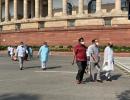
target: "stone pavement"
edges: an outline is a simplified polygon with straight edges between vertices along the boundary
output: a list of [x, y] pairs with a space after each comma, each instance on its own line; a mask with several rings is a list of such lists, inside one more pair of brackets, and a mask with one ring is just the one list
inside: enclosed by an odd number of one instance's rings
[[115, 60], [115, 62], [117, 65], [125, 70], [130, 73], [130, 57], [116, 57]]
[[[84, 84], [77, 85], [75, 82], [75, 78], [77, 70], [77, 68], [76, 64], [72, 66], [71, 64], [72, 58], [72, 56], [54, 56], [54, 55], [49, 57], [48, 68], [45, 72], [40, 69], [40, 64], [39, 59], [35, 58], [31, 61], [26, 61], [24, 65], [25, 69], [21, 71], [20, 71], [18, 66], [18, 62], [14, 62], [9, 59], [8, 57], [4, 56], [0, 56], [0, 100], [130, 100], [130, 78], [129, 74], [127, 74], [122, 70], [115, 66], [115, 70], [112, 77], [113, 81], [112, 82], [108, 82], [104, 80], [103, 83], [93, 82], [95, 83], [89, 82], [89, 81]], [[88, 78], [87, 74], [86, 76], [85, 74], [84, 79]]]

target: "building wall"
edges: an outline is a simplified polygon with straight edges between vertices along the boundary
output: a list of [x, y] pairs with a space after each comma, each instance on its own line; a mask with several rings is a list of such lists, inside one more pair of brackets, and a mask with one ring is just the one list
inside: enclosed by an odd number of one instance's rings
[[84, 37], [87, 44], [88, 45], [90, 44], [92, 39], [97, 38], [100, 42], [101, 45], [105, 45], [109, 42], [111, 41], [112, 42], [116, 45], [121, 45], [130, 46], [130, 26], [125, 27], [123, 26], [115, 27], [111, 27], [103, 28], [103, 26], [98, 27], [94, 26], [88, 26], [90, 27], [85, 26], [87, 27], [78, 27], [66, 29], [64, 28], [59, 29], [55, 28], [39, 30], [26, 30], [19, 32], [6, 32], [1, 34], [1, 42], [0, 40], [1, 45], [10, 45], [10, 44], [14, 45], [18, 45], [18, 43], [22, 41], [26, 43], [26, 44], [33, 45], [40, 45], [45, 41], [46, 41], [50, 44], [48, 45], [75, 45], [77, 42], [78, 38], [83, 37]]

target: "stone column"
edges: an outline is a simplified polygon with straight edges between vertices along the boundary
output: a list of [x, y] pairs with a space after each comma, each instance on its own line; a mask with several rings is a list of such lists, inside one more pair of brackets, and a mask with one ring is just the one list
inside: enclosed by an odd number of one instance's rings
[[43, 13], [43, 0], [40, 0], [40, 17], [42, 17]]
[[35, 18], [39, 18], [39, 0], [35, 0]]
[[2, 20], [2, 0], [0, 0], [0, 23]]
[[5, 0], [5, 21], [9, 21], [9, 0]]
[[83, 10], [84, 6], [84, 0], [79, 0], [79, 7], [78, 11], [79, 15], [83, 15], [84, 9]]
[[67, 0], [63, 0], [63, 16], [66, 16], [67, 14]]
[[101, 0], [96, 0], [96, 12], [102, 11], [101, 10]]
[[35, 16], [34, 11], [34, 0], [31, 0], [31, 18], [33, 18]]
[[53, 4], [52, 0], [48, 0], [48, 17], [52, 17], [52, 12], [53, 6], [52, 2]]
[[18, 10], [17, 5], [17, 0], [14, 0], [14, 20], [17, 20], [17, 8]]
[[115, 0], [115, 10], [120, 11], [121, 9], [121, 0]]
[[28, 15], [27, 14], [27, 10], [28, 6], [27, 8], [28, 3], [28, 0], [24, 0], [24, 19], [27, 19]]

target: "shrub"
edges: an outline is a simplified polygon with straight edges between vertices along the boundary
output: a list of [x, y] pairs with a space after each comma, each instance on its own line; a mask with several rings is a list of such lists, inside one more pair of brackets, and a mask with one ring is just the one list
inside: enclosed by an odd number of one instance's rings
[[60, 45], [59, 48], [63, 48], [63, 45]]

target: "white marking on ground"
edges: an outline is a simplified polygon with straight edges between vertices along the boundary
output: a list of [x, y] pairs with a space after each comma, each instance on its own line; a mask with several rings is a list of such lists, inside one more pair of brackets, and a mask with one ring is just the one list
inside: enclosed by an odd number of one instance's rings
[[63, 73], [70, 74], [74, 74], [78, 72], [68, 71], [34, 71], [37, 72], [42, 73], [40, 72], [47, 73]]

